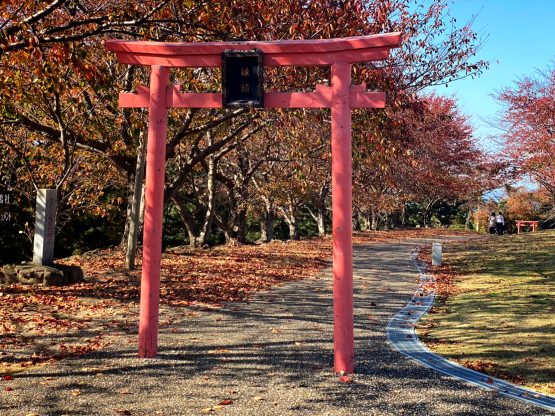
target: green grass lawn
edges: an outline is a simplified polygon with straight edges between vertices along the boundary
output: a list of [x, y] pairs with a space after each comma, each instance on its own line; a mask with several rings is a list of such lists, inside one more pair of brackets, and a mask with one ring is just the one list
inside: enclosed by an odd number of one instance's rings
[[549, 394], [555, 394], [555, 230], [517, 235], [487, 236], [478, 240], [444, 244], [444, 265], [450, 268], [455, 277], [455, 285], [447, 296], [440, 296], [433, 309], [418, 326], [419, 337], [433, 350], [468, 367], [524, 385]]

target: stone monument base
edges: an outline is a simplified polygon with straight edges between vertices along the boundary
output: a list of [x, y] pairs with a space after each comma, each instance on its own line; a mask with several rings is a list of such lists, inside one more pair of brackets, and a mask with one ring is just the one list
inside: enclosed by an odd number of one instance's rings
[[46, 266], [29, 263], [24, 263], [19, 265], [4, 265], [0, 270], [0, 284], [10, 284], [14, 283], [27, 284], [41, 284], [45, 286], [62, 286], [83, 281], [83, 270], [78, 266], [56, 265]]

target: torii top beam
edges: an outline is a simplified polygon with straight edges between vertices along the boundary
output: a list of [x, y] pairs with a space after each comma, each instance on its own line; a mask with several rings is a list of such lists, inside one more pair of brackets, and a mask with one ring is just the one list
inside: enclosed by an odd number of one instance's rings
[[392, 33], [332, 39], [226, 42], [173, 43], [138, 41], [110, 40], [105, 43], [107, 49], [116, 53], [119, 62], [127, 64], [152, 65], [159, 65], [169, 67], [221, 67], [221, 53], [227, 49], [242, 50], [260, 49], [264, 54], [264, 66], [329, 66], [338, 61], [350, 63], [369, 61], [383, 60], [388, 58], [390, 49], [401, 46], [401, 32]]
[[[330, 66], [337, 62], [353, 63], [388, 59], [390, 49], [401, 46], [401, 33], [384, 34], [332, 39], [271, 41], [175, 43], [111, 40], [104, 44], [108, 50], [115, 52], [120, 63], [146, 65], [158, 65], [168, 67], [221, 67], [221, 53], [228, 49], [245, 50], [260, 49], [264, 54], [264, 66]], [[331, 87], [317, 84], [315, 92], [264, 92], [265, 108], [329, 108], [331, 104]], [[181, 93], [179, 85], [168, 89], [166, 103], [169, 108], [222, 108], [222, 93]], [[351, 87], [350, 108], [383, 108], [385, 104], [385, 92], [366, 92], [366, 85]], [[126, 108], [145, 108], [149, 106], [150, 94], [148, 87], [138, 86], [135, 93], [120, 92], [119, 106]]]

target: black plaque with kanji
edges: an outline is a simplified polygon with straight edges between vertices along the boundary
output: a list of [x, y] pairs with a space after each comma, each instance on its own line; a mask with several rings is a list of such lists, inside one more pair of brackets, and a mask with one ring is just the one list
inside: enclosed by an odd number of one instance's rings
[[256, 49], [249, 51], [226, 50], [222, 54], [222, 103], [223, 107], [263, 107], [263, 55], [262, 51]]

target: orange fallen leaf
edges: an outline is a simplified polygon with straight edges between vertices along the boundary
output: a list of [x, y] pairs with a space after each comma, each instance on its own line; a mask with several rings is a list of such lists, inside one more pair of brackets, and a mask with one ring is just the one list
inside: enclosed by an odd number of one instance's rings
[[217, 349], [208, 351], [208, 354], [220, 354], [229, 353], [230, 351], [229, 349], [221, 348], [222, 349]]
[[81, 393], [79, 389], [73, 389], [71, 393], [73, 397], [74, 396], [79, 396]]
[[5, 375], [4, 377], [3, 375], [3, 380], [8, 381], [13, 380], [13, 376], [9, 375]]
[[350, 383], [352, 382], [352, 378], [349, 376], [344, 375], [339, 378], [340, 383], [341, 382], [346, 383]]
[[217, 404], [220, 406], [225, 406], [233, 404], [233, 401], [230, 399], [226, 399]]
[[12, 389], [14, 388], [9, 387], [6, 387], [4, 390], [9, 392], [14, 390]]

